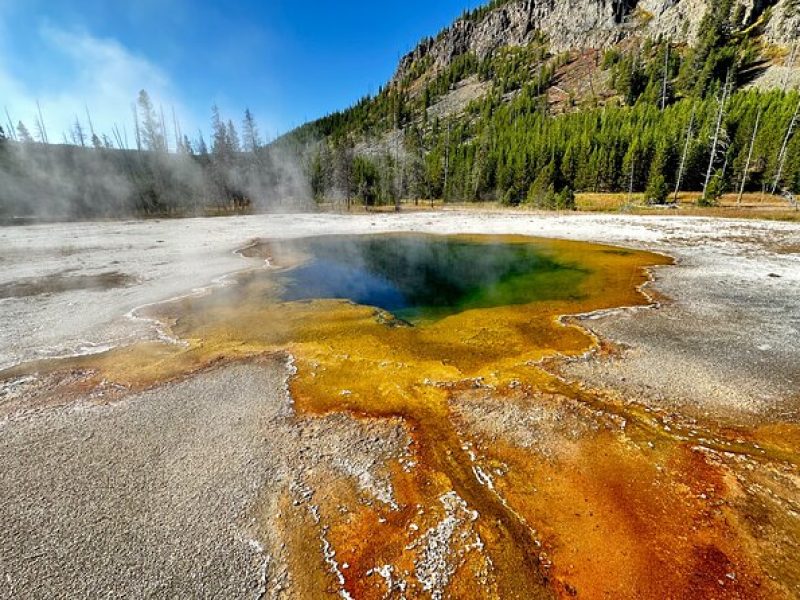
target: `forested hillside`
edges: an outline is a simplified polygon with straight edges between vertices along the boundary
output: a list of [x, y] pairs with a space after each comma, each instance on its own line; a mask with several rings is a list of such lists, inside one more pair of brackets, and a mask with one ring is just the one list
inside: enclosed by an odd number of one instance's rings
[[397, 198], [440, 198], [450, 201], [498, 200], [509, 204], [530, 203], [544, 207], [570, 207], [576, 191], [645, 192], [650, 203], [668, 202], [677, 189], [704, 191], [702, 203], [713, 204], [722, 192], [744, 189], [779, 194], [800, 190], [800, 136], [794, 135], [800, 108], [796, 63], [797, 46], [791, 33], [778, 40], [770, 36], [779, 9], [783, 29], [797, 24], [796, 3], [752, 5], [726, 0], [708, 3], [698, 24], [687, 20], [681, 34], [662, 33], [652, 38], [654, 17], [633, 3], [618, 20], [613, 8], [606, 20], [598, 20], [592, 39], [615, 40], [601, 48], [582, 47], [552, 52], [573, 41], [571, 34], [559, 33], [557, 43], [522, 18], [536, 9], [536, 2], [495, 2], [463, 16], [454, 26], [429, 39], [403, 59], [396, 77], [374, 97], [366, 97], [353, 107], [304, 126], [290, 135], [305, 144], [320, 140], [310, 162], [313, 191], [318, 199], [394, 202]]

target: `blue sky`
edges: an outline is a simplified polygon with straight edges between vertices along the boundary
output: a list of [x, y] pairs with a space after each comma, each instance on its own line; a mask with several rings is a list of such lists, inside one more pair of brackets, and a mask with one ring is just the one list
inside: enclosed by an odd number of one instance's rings
[[375, 91], [391, 77], [399, 58], [423, 36], [435, 34], [467, 8], [482, 4], [476, 0], [406, 0], [402, 2], [265, 0], [221, 1], [201, 0], [0, 0], [0, 110], [7, 107], [15, 123], [20, 118], [32, 127], [37, 99], [40, 103], [52, 142], [74, 120], [76, 112], [83, 121], [87, 104], [97, 128], [109, 131], [114, 122], [131, 126], [131, 107], [139, 88], [145, 87], [168, 114], [173, 105], [185, 130], [207, 129], [211, 104], [218, 103], [224, 115], [239, 123], [244, 108], [250, 106], [265, 133], [275, 134], [349, 104], [366, 93]]

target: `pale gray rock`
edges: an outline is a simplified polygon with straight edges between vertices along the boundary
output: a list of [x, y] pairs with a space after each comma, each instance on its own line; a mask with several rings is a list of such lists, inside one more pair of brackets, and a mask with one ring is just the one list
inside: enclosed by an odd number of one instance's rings
[[[712, 4], [710, 0], [511, 0], [475, 20], [462, 18], [433, 38], [427, 38], [402, 59], [393, 81], [398, 82], [406, 78], [413, 64], [428, 56], [436, 68], [445, 68], [458, 56], [470, 52], [482, 59], [499, 48], [527, 45], [539, 35], [545, 36], [553, 53], [571, 50], [607, 48], [631, 36], [643, 38], [666, 38], [675, 43], [692, 43], [696, 41], [702, 19]], [[741, 0], [746, 22], [753, 23], [763, 17], [765, 21], [765, 39], [771, 43], [789, 47], [797, 39], [800, 26], [800, 11], [797, 0]]]

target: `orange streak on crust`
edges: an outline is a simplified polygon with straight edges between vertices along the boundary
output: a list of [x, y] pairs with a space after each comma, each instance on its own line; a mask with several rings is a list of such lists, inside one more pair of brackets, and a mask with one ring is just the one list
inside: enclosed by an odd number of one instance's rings
[[661, 449], [645, 451], [631, 444], [625, 444], [616, 433], [605, 431], [580, 441], [577, 454], [542, 461], [527, 451], [499, 443], [487, 453], [508, 466], [508, 473], [497, 485], [512, 507], [540, 529], [552, 564], [552, 575], [560, 595], [590, 598], [753, 598], [763, 597], [761, 572], [748, 557], [742, 555], [739, 535], [726, 517], [726, 495], [721, 468], [709, 463], [703, 454], [684, 445], [671, 445]]

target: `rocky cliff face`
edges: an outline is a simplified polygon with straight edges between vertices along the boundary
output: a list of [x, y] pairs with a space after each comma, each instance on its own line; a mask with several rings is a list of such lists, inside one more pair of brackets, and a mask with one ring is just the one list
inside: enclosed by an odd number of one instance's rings
[[767, 25], [765, 34], [768, 40], [774, 43], [786, 45], [800, 43], [800, 0], [783, 0], [774, 8], [772, 17]]
[[[713, 0], [512, 0], [476, 19], [460, 19], [435, 38], [427, 39], [402, 59], [394, 81], [400, 81], [418, 60], [428, 57], [436, 67], [445, 67], [457, 56], [471, 51], [481, 58], [500, 47], [526, 45], [538, 35], [544, 35], [553, 53], [570, 50], [608, 47], [630, 36], [656, 38], [663, 36], [677, 43], [692, 43], [696, 38], [702, 19]], [[761, 16], [770, 17], [764, 33], [769, 42], [791, 46], [800, 34], [799, 0], [741, 0], [747, 22], [754, 22]]]

